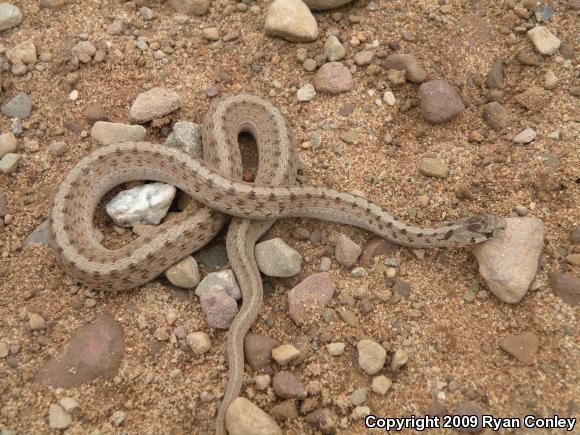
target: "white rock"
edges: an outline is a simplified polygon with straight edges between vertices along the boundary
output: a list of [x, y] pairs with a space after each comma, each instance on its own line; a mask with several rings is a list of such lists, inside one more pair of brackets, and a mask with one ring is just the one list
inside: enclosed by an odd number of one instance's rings
[[176, 190], [174, 186], [163, 183], [156, 182], [143, 185], [123, 191], [116, 195], [105, 207], [108, 215], [114, 220], [117, 225], [124, 227], [131, 227], [136, 224], [158, 225], [165, 216], [175, 196]]
[[326, 345], [326, 347], [330, 355], [335, 356], [337, 356], [343, 354], [345, 349], [345, 343], [339, 342], [335, 342], [337, 343], [331, 343]]
[[372, 391], [376, 393], [381, 395], [385, 395], [388, 391], [392, 385], [392, 381], [383, 375], [379, 375], [381, 376], [374, 377], [372, 383], [371, 387]]
[[144, 123], [154, 119], [160, 118], [180, 108], [181, 102], [179, 95], [175, 91], [160, 87], [155, 87], [138, 95], [130, 109], [129, 113], [129, 117], [132, 123]]
[[69, 397], [65, 397], [59, 401], [59, 403], [64, 410], [64, 411], [68, 412], [72, 412], [73, 411], [79, 407], [79, 405], [78, 401], [73, 398]]
[[241, 292], [233, 271], [229, 269], [221, 271], [210, 273], [200, 282], [195, 291], [195, 294], [200, 297], [206, 293], [216, 291], [224, 291], [236, 300], [241, 300]]
[[101, 144], [103, 145], [107, 145], [115, 143], [135, 141], [137, 142], [145, 140], [146, 136], [146, 130], [143, 126], [137, 125], [131, 125], [119, 123], [114, 123], [103, 121], [97, 121], [93, 126], [91, 130], [91, 137]]
[[49, 409], [49, 427], [52, 429], [65, 429], [69, 427], [72, 422], [72, 418], [61, 406], [57, 404], [52, 404]]
[[484, 279], [491, 292], [495, 294], [499, 299], [507, 303], [517, 303], [524, 297], [535, 277], [538, 265], [538, 261], [543, 245], [544, 226], [542, 220], [535, 218], [506, 218], [506, 229], [495, 237], [484, 243], [477, 245], [473, 250], [479, 265], [479, 273]]
[[209, 335], [203, 332], [195, 332], [187, 335], [186, 337], [186, 341], [192, 351], [196, 354], [202, 354], [207, 352], [211, 347], [211, 341]]
[[396, 99], [392, 91], [385, 91], [383, 95], [383, 101], [385, 101], [388, 105], [393, 106], [395, 105], [396, 101]]
[[167, 146], [180, 149], [186, 152], [195, 158], [202, 158], [203, 154], [202, 143], [202, 130], [200, 125], [192, 122], [176, 122], [173, 127], [173, 131], [168, 137], [165, 142], [165, 146]]
[[0, 160], [0, 173], [6, 174], [10, 174], [16, 171], [19, 161], [21, 157], [19, 154], [13, 153], [6, 153]]
[[282, 431], [276, 422], [270, 416], [244, 397], [238, 397], [230, 405], [226, 413], [226, 427], [229, 435], [282, 435]]
[[14, 27], [19, 25], [22, 21], [22, 14], [19, 8], [11, 4], [7, 3], [0, 3], [0, 32]]
[[536, 26], [528, 31], [527, 34], [538, 51], [542, 54], [547, 55], [551, 55], [555, 53], [559, 48], [561, 43], [560, 39], [555, 36], [551, 33], [549, 29], [543, 26]]
[[265, 374], [266, 375], [256, 375], [254, 379], [255, 385], [257, 389], [261, 391], [266, 389], [270, 386], [271, 382], [271, 378], [269, 375]]
[[396, 371], [405, 365], [408, 361], [409, 357], [407, 351], [403, 349], [398, 349], [393, 356], [391, 362], [391, 368], [394, 373]]
[[296, 347], [291, 344], [284, 344], [273, 349], [272, 350], [272, 356], [275, 361], [279, 364], [283, 366], [288, 364], [295, 359], [300, 355], [300, 351]]
[[266, 15], [265, 27], [265, 31], [267, 35], [280, 37], [291, 42], [312, 42], [316, 40], [318, 36], [318, 27], [315, 19], [307, 5], [301, 0], [275, 0], [270, 6]]
[[515, 136], [512, 139], [514, 143], [526, 144], [531, 142], [536, 138], [537, 134], [532, 128], [526, 128], [526, 129], [522, 131]]
[[200, 281], [200, 275], [197, 263], [192, 256], [187, 256], [166, 270], [164, 274], [169, 281], [174, 285], [181, 288], [194, 288]]
[[357, 343], [358, 361], [359, 366], [369, 375], [374, 375], [383, 368], [386, 360], [386, 350], [379, 344], [370, 340], [362, 340]]
[[307, 84], [299, 89], [298, 88], [297, 95], [297, 100], [301, 102], [310, 101], [316, 96], [316, 92], [313, 85], [311, 84]]
[[281, 238], [275, 238], [256, 244], [255, 249], [255, 255], [257, 266], [261, 272], [268, 276], [277, 277], [288, 277], [293, 276], [299, 273], [301, 269], [302, 257], [298, 252], [288, 245]]

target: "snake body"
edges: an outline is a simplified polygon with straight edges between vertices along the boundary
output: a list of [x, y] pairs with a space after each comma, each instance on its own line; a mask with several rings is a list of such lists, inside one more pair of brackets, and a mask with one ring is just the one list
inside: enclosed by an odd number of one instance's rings
[[[241, 390], [244, 368], [243, 339], [257, 316], [262, 300], [262, 282], [254, 258], [254, 244], [278, 218], [291, 217], [316, 218], [360, 227], [405, 246], [414, 247], [453, 247], [480, 243], [492, 237], [506, 225], [503, 219], [492, 215], [480, 215], [448, 223], [436, 228], [423, 228], [406, 224], [360, 196], [319, 187], [296, 187], [296, 154], [291, 132], [282, 114], [266, 100], [247, 94], [238, 94], [221, 99], [212, 104], [203, 122], [203, 160], [196, 159], [178, 150], [144, 142], [127, 142], [102, 147], [81, 160], [64, 178], [53, 200], [49, 218], [49, 236], [56, 254], [68, 275], [91, 288], [109, 290], [127, 290], [144, 284], [187, 255], [199, 249], [215, 236], [226, 222], [226, 215], [234, 216], [229, 228], [226, 242], [229, 260], [242, 291], [243, 305], [229, 330], [227, 347], [229, 358], [229, 382], [217, 417], [217, 433], [225, 433], [225, 410]], [[98, 203], [106, 193], [116, 186], [133, 180], [153, 180], [171, 184], [182, 190], [199, 203], [188, 206], [177, 219], [160, 225], [123, 248], [109, 250], [101, 245], [94, 229], [93, 218]], [[259, 164], [255, 184], [241, 182], [242, 166], [237, 136], [242, 132], [250, 133], [257, 142]]]

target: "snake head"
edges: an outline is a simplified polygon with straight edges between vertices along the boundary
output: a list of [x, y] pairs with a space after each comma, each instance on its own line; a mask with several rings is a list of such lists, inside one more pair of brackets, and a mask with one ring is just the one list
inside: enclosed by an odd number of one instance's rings
[[486, 214], [481, 214], [468, 218], [463, 221], [463, 226], [462, 231], [466, 239], [471, 241], [473, 243], [479, 243], [494, 237], [506, 227], [506, 222], [504, 218], [498, 216]]

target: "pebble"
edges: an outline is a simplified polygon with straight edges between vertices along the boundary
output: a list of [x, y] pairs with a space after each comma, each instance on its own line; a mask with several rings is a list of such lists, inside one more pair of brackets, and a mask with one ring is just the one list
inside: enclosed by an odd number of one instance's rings
[[57, 9], [65, 5], [66, 0], [40, 0], [40, 4], [41, 8], [50, 9]]
[[316, 91], [313, 85], [311, 84], [307, 84], [297, 90], [297, 100], [301, 102], [305, 102], [310, 101], [316, 96]]
[[307, 5], [301, 0], [275, 0], [270, 6], [266, 14], [265, 25], [265, 31], [267, 35], [279, 37], [291, 42], [312, 42], [316, 40], [318, 36], [318, 27], [315, 19]]
[[65, 142], [61, 141], [54, 141], [50, 143], [48, 148], [49, 148], [50, 153], [55, 157], [57, 157], [63, 155], [66, 151], [67, 146]]
[[14, 153], [18, 150], [17, 142], [16, 138], [13, 133], [5, 133], [0, 135], [0, 159], [9, 153]]
[[406, 298], [410, 297], [410, 292], [411, 290], [410, 286], [411, 285], [406, 282], [402, 281], [397, 281], [394, 285], [392, 289], [394, 293], [398, 294]]
[[11, 174], [15, 172], [18, 166], [21, 156], [18, 154], [13, 153], [9, 153], [5, 155], [0, 159], [0, 173], [7, 174]]
[[270, 375], [265, 374], [263, 375], [256, 375], [254, 379], [254, 382], [257, 389], [261, 391], [265, 390], [269, 387], [271, 383], [271, 379]]
[[333, 94], [337, 94], [347, 92], [353, 89], [354, 85], [354, 81], [350, 69], [338, 62], [330, 62], [321, 66], [316, 73], [313, 82], [313, 84], [317, 92]]
[[574, 56], [574, 45], [570, 43], [562, 43], [560, 46], [559, 51], [562, 56], [566, 59], [572, 59]]
[[115, 143], [136, 141], [134, 142], [144, 141], [146, 138], [146, 130], [143, 126], [137, 125], [130, 125], [126, 124], [101, 121], [97, 121], [93, 126], [91, 130], [91, 137], [102, 145], [107, 145]]
[[167, 279], [174, 285], [181, 288], [191, 289], [198, 285], [200, 281], [200, 275], [197, 263], [192, 256], [187, 256], [166, 270], [164, 273]]
[[71, 50], [71, 52], [76, 55], [81, 63], [90, 63], [95, 55], [97, 50], [95, 46], [89, 41], [79, 41]]
[[24, 119], [28, 118], [31, 112], [32, 108], [32, 101], [29, 96], [25, 93], [19, 92], [21, 93], [16, 94], [13, 98], [2, 106], [1, 110], [4, 115], [9, 118], [13, 118]]
[[344, 234], [340, 234], [337, 239], [335, 250], [335, 255], [337, 262], [343, 266], [347, 267], [351, 267], [355, 265], [358, 259], [362, 252], [362, 249], [353, 241]]
[[334, 342], [336, 343], [331, 343], [326, 345], [326, 347], [330, 355], [335, 356], [337, 356], [343, 354], [345, 349], [345, 343], [339, 342]]
[[136, 224], [155, 225], [159, 224], [166, 214], [176, 194], [176, 189], [173, 185], [157, 182], [146, 184], [122, 191], [115, 196], [105, 207], [107, 213], [119, 227], [131, 227]]
[[237, 397], [230, 405], [227, 410], [225, 418], [226, 428], [229, 435], [282, 435], [282, 431], [274, 419], [269, 415], [244, 397]]
[[366, 50], [359, 52], [354, 55], [353, 59], [356, 65], [361, 66], [369, 65], [374, 57], [374, 51], [370, 50]]
[[306, 71], [311, 72], [315, 71], [317, 67], [317, 64], [315, 60], [310, 58], [308, 58], [303, 62], [303, 66]]
[[551, 274], [551, 281], [554, 293], [566, 303], [573, 306], [580, 305], [580, 278], [574, 275], [560, 272], [555, 272]]
[[544, 78], [543, 87], [548, 90], [551, 90], [555, 88], [560, 80], [558, 78], [552, 70], [547, 70], [544, 76]]
[[534, 363], [536, 355], [539, 349], [539, 339], [534, 333], [525, 333], [523, 334], [510, 334], [500, 341], [500, 347], [519, 361], [530, 366]]
[[191, 156], [198, 159], [203, 157], [202, 144], [202, 130], [201, 125], [191, 122], [179, 121], [174, 124], [172, 132], [167, 138], [165, 142], [165, 146], [171, 147], [183, 150]]
[[491, 89], [497, 89], [502, 88], [504, 83], [503, 68], [503, 59], [496, 59], [489, 71], [487, 75], [486, 81], [486, 85]]
[[357, 406], [361, 405], [368, 400], [368, 390], [366, 387], [362, 387], [353, 391], [349, 396], [349, 400], [352, 405]]
[[72, 424], [72, 419], [71, 415], [64, 410], [63, 407], [58, 404], [52, 404], [49, 409], [49, 427], [52, 429], [66, 429]]
[[580, 225], [576, 225], [571, 231], [569, 235], [569, 239], [570, 243], [576, 244], [580, 244]]
[[13, 64], [12, 68], [12, 72], [15, 73], [15, 69], [24, 65], [31, 65], [36, 64], [37, 60], [37, 55], [36, 48], [34, 44], [31, 40], [26, 40], [16, 45], [10, 49], [6, 51], [6, 58]]
[[542, 63], [542, 58], [535, 53], [528, 49], [524, 49], [517, 53], [516, 59], [521, 63], [528, 66], [540, 66]]
[[9, 354], [9, 347], [7, 343], [2, 341], [0, 343], [0, 358], [6, 358]]
[[416, 84], [423, 83], [427, 77], [425, 70], [421, 67], [415, 57], [409, 54], [391, 54], [383, 61], [383, 68], [386, 70], [404, 70], [406, 79], [411, 82]]
[[211, 347], [211, 341], [209, 335], [204, 332], [194, 332], [186, 335], [186, 341], [188, 345], [194, 354], [199, 355], [205, 353], [209, 351]]
[[48, 228], [48, 218], [39, 225], [26, 237], [22, 243], [23, 246], [27, 246], [31, 244], [49, 245]]
[[121, 411], [116, 411], [111, 415], [110, 420], [114, 426], [119, 426], [122, 424], [126, 417], [125, 412]]
[[438, 124], [446, 122], [456, 117], [464, 111], [465, 106], [456, 89], [446, 80], [434, 80], [421, 84], [419, 91], [419, 96], [421, 108], [421, 112], [423, 119], [430, 123]]
[[507, 111], [500, 103], [496, 102], [491, 102], [484, 105], [483, 116], [485, 121], [493, 130], [498, 131], [502, 130], [506, 128], [510, 125], [510, 122]]
[[475, 427], [464, 428], [460, 429], [460, 432], [469, 432], [476, 433], [482, 431], [482, 419], [483, 415], [489, 415], [489, 413], [485, 410], [478, 404], [475, 402], [461, 402], [457, 407], [455, 411], [454, 415], [470, 417], [474, 416], [477, 417], [477, 426]]
[[0, 31], [4, 31], [17, 26], [22, 22], [22, 13], [18, 7], [8, 3], [0, 3]]
[[522, 131], [513, 137], [512, 141], [515, 143], [524, 144], [530, 143], [531, 142], [536, 138], [537, 134], [535, 130], [531, 128], [526, 128], [526, 129]]
[[391, 387], [392, 381], [382, 374], [378, 376], [374, 377], [372, 383], [371, 388], [374, 393], [381, 395], [385, 395]]
[[447, 178], [449, 174], [449, 170], [446, 164], [441, 160], [437, 158], [423, 158], [420, 163], [419, 170], [424, 175], [437, 178]]
[[396, 104], [396, 99], [392, 91], [385, 91], [383, 94], [383, 101], [388, 104], [388, 105], [393, 106]]
[[129, 112], [129, 117], [132, 123], [141, 124], [156, 119], [161, 118], [170, 113], [180, 108], [181, 104], [181, 100], [178, 94], [174, 91], [166, 88], [159, 87], [155, 87], [147, 91], [140, 93], [135, 100], [132, 105]]
[[279, 346], [279, 342], [266, 336], [260, 334], [248, 333], [244, 340], [244, 351], [245, 359], [251, 369], [257, 371], [266, 368], [269, 364], [271, 360], [272, 351], [275, 347]]
[[275, 374], [273, 380], [273, 388], [276, 395], [283, 399], [302, 399], [306, 397], [306, 391], [301, 381], [296, 376], [289, 372], [285, 371], [280, 371]]
[[312, 274], [288, 292], [288, 308], [289, 314], [293, 321], [298, 324], [305, 323], [312, 319], [312, 315], [313, 311], [319, 311], [331, 301], [335, 290], [335, 285], [330, 275], [326, 272]]
[[353, 0], [305, 0], [306, 5], [312, 10], [320, 11], [332, 9], [337, 8], [343, 5], [352, 1]]
[[242, 295], [234, 273], [231, 269], [223, 270], [222, 271], [209, 273], [199, 284], [195, 290], [195, 294], [200, 297], [207, 293], [225, 291], [228, 295], [236, 300], [240, 300]]
[[44, 318], [44, 317], [37, 313], [31, 313], [29, 317], [29, 322], [28, 320], [29, 328], [33, 331], [40, 330], [46, 328], [46, 322]]
[[221, 329], [229, 329], [230, 326], [238, 312], [238, 307], [235, 299], [224, 291], [211, 291], [213, 292], [204, 293], [200, 298], [202, 310], [205, 315], [206, 321], [210, 327]]
[[401, 368], [406, 364], [407, 364], [409, 357], [407, 351], [403, 349], [398, 349], [393, 356], [391, 362], [391, 369], [394, 373], [395, 372]]
[[364, 339], [357, 343], [358, 359], [358, 363], [362, 370], [369, 375], [374, 375], [382, 369], [386, 360], [386, 349], [379, 344], [373, 341]]
[[98, 105], [90, 105], [85, 109], [83, 113], [84, 117], [88, 120], [91, 125], [98, 121], [107, 121], [108, 117], [105, 111], [102, 106]]
[[139, 12], [142, 17], [144, 21], [151, 21], [154, 17], [154, 12], [149, 8], [144, 6], [140, 8], [139, 7]]
[[365, 247], [360, 259], [361, 264], [367, 266], [371, 266], [373, 259], [377, 257], [387, 255], [391, 255], [395, 253], [399, 248], [399, 246], [388, 240], [378, 237], [374, 237], [369, 241]]
[[204, 28], [202, 31], [202, 36], [209, 41], [210, 41], [214, 42], [219, 40], [220, 38], [220, 32], [218, 28], [214, 27], [210, 27], [208, 28]]
[[176, 12], [180, 14], [189, 15], [193, 15], [200, 16], [205, 14], [209, 10], [210, 4], [210, 0], [170, 0], [170, 4]]
[[475, 256], [479, 264], [479, 273], [484, 279], [491, 292], [504, 302], [509, 303], [518, 303], [526, 294], [536, 274], [538, 266], [538, 259], [543, 246], [544, 224], [539, 218], [506, 218], [506, 229], [492, 239], [484, 243], [476, 245], [473, 250]]
[[294, 360], [300, 355], [300, 351], [296, 347], [291, 344], [284, 344], [273, 349], [272, 350], [272, 356], [275, 361], [282, 366], [287, 365]]
[[326, 40], [324, 46], [324, 51], [326, 58], [329, 62], [334, 62], [342, 60], [346, 55], [346, 50], [345, 48], [337, 37], [331, 34]]
[[528, 31], [527, 34], [531, 40], [538, 52], [544, 55], [553, 55], [559, 48], [561, 43], [560, 39], [555, 36], [551, 33], [549, 29], [543, 26], [536, 26]]
[[64, 411], [69, 413], [72, 412], [79, 407], [79, 405], [78, 401], [73, 398], [69, 397], [65, 397], [59, 401], [60, 406], [64, 409]]
[[364, 418], [371, 414], [371, 409], [367, 406], [356, 406], [352, 413], [352, 418], [356, 420]]
[[288, 245], [280, 238], [275, 238], [258, 243], [255, 247], [255, 257], [257, 265], [260, 271], [267, 276], [276, 277], [290, 277], [300, 273], [302, 262], [302, 256], [294, 249]]
[[338, 418], [334, 411], [328, 408], [319, 408], [314, 411], [308, 414], [305, 419], [309, 424], [320, 430], [323, 434], [328, 435], [334, 434], [336, 431], [336, 427], [338, 424]]
[[330, 270], [331, 266], [331, 259], [327, 257], [322, 257], [320, 260], [319, 271], [322, 272], [326, 272]]

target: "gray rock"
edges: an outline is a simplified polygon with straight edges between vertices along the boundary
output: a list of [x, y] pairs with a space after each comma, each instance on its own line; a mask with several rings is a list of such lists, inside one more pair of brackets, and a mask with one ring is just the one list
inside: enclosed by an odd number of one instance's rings
[[315, 90], [313, 85], [308, 83], [299, 89], [298, 90], [296, 96], [297, 96], [297, 100], [301, 102], [311, 101], [316, 95], [316, 90]]
[[464, 111], [465, 106], [456, 89], [448, 82], [444, 80], [434, 80], [422, 84], [419, 89], [419, 96], [421, 107], [421, 112], [423, 119], [430, 123], [436, 124], [446, 122], [456, 117]]
[[342, 265], [346, 267], [351, 267], [355, 265], [358, 259], [362, 252], [362, 248], [344, 234], [340, 234], [337, 239], [335, 250], [335, 254], [337, 262]]
[[52, 404], [49, 409], [49, 427], [52, 429], [65, 429], [69, 427], [72, 422], [72, 418], [61, 406], [57, 404]]
[[350, 70], [345, 66], [337, 62], [330, 62], [322, 65], [316, 73], [313, 82], [313, 84], [317, 92], [333, 94], [337, 94], [347, 92], [353, 89], [354, 85], [354, 81]]
[[288, 277], [293, 276], [299, 273], [301, 269], [302, 257], [298, 252], [288, 245], [281, 238], [275, 238], [256, 244], [255, 249], [255, 257], [257, 265], [260, 271], [267, 276], [276, 277]]
[[181, 100], [178, 94], [172, 90], [160, 87], [155, 87], [139, 94], [132, 105], [129, 112], [129, 117], [132, 123], [144, 123], [154, 119], [161, 118], [170, 113], [180, 108], [181, 104]]
[[303, 399], [306, 395], [306, 391], [301, 381], [291, 373], [286, 371], [281, 371], [276, 373], [273, 379], [273, 388], [276, 395], [281, 398], [286, 399]]
[[205, 293], [224, 291], [230, 296], [236, 300], [240, 300], [242, 295], [234, 273], [231, 269], [210, 273], [200, 282], [195, 291], [195, 294], [200, 297]]
[[420, 163], [419, 170], [422, 174], [432, 177], [439, 178], [447, 178], [449, 174], [449, 169], [445, 163], [441, 159], [435, 158], [423, 158]]
[[22, 246], [27, 246], [31, 244], [49, 245], [48, 224], [48, 219], [41, 223], [38, 227], [23, 240]]
[[22, 14], [19, 8], [11, 4], [7, 3], [0, 3], [0, 32], [17, 26], [22, 22]]
[[331, 266], [331, 259], [327, 257], [322, 257], [320, 260], [319, 271], [322, 272], [326, 272], [330, 270]]
[[316, 40], [318, 36], [318, 29], [316, 21], [306, 4], [301, 0], [275, 0], [270, 6], [266, 14], [265, 27], [265, 31], [267, 35], [279, 37], [287, 40], [291, 42], [312, 42]]
[[201, 307], [206, 319], [206, 321], [210, 327], [221, 329], [229, 329], [230, 326], [238, 312], [238, 307], [236, 301], [224, 291], [218, 291], [216, 292], [209, 292], [204, 294], [200, 297]]
[[506, 110], [500, 103], [496, 102], [491, 102], [484, 105], [483, 114], [484, 119], [489, 126], [496, 131], [502, 130], [506, 128], [510, 125], [510, 121]]
[[349, 400], [352, 405], [357, 406], [361, 405], [367, 401], [368, 397], [368, 390], [366, 387], [362, 387], [355, 390], [349, 395]]
[[329, 62], [334, 62], [342, 60], [346, 55], [346, 50], [345, 48], [337, 37], [331, 34], [326, 40], [324, 46], [324, 52], [326, 57]]
[[146, 136], [146, 130], [143, 126], [137, 125], [131, 125], [119, 123], [114, 123], [102, 121], [97, 121], [93, 126], [91, 130], [91, 137], [102, 145], [107, 145], [115, 143], [128, 142], [134, 141], [137, 142], [145, 140]]
[[0, 160], [0, 173], [7, 174], [11, 174], [16, 171], [19, 162], [21, 157], [19, 154], [13, 153], [6, 153]]
[[560, 39], [555, 36], [551, 33], [549, 29], [543, 26], [536, 26], [528, 31], [527, 34], [537, 50], [539, 52], [544, 55], [551, 55], [557, 52], [559, 48], [561, 43]]
[[512, 140], [514, 143], [525, 144], [532, 142], [536, 137], [537, 135], [536, 131], [531, 128], [527, 128], [514, 136]]
[[192, 256], [187, 256], [166, 270], [164, 273], [167, 279], [174, 285], [181, 288], [194, 288], [200, 282], [200, 275], [197, 263]]
[[3, 105], [1, 110], [3, 114], [9, 118], [15, 118], [24, 119], [28, 118], [31, 112], [32, 106], [32, 101], [28, 95], [22, 92], [15, 95], [10, 101]]
[[362, 370], [369, 375], [373, 375], [379, 372], [383, 367], [386, 361], [386, 350], [379, 344], [373, 341], [364, 339], [357, 343], [358, 359], [358, 363]]
[[202, 137], [202, 130], [200, 125], [192, 122], [185, 122], [181, 121], [174, 124], [172, 133], [167, 138], [165, 142], [165, 146], [180, 149], [195, 158], [203, 158]]
[[421, 83], [425, 81], [427, 77], [425, 70], [421, 67], [415, 57], [409, 54], [391, 54], [384, 60], [383, 67], [387, 70], [405, 70], [406, 81], [407, 80], [413, 83]]
[[491, 89], [497, 89], [503, 87], [504, 82], [503, 71], [503, 59], [497, 59], [493, 64], [487, 76], [486, 81], [487, 86]]
[[492, 239], [475, 247], [473, 251], [479, 264], [479, 272], [486, 282], [490, 290], [501, 300], [508, 303], [517, 303], [523, 298], [535, 277], [538, 265], [538, 259], [543, 246], [543, 240], [544, 226], [541, 220], [536, 218], [506, 218], [506, 229]]
[[269, 415], [244, 397], [237, 397], [230, 405], [227, 410], [225, 418], [227, 432], [231, 435], [282, 435], [282, 431], [274, 419]]
[[[149, 8], [144, 6], [140, 8], [139, 7], [139, 12], [142, 17], [144, 21], [151, 21], [154, 17], [154, 12]], [[209, 4], [209, 0], [207, 3]]]
[[317, 311], [328, 304], [334, 295], [335, 287], [334, 283], [327, 272], [313, 274], [307, 278], [288, 292], [288, 308], [290, 317], [298, 324], [305, 323], [312, 318], [313, 311]]
[[155, 225], [159, 224], [166, 214], [175, 196], [176, 190], [174, 186], [163, 183], [155, 182], [132, 188], [118, 193], [105, 207], [107, 214], [114, 220], [117, 225], [124, 227], [131, 227], [137, 224]]

